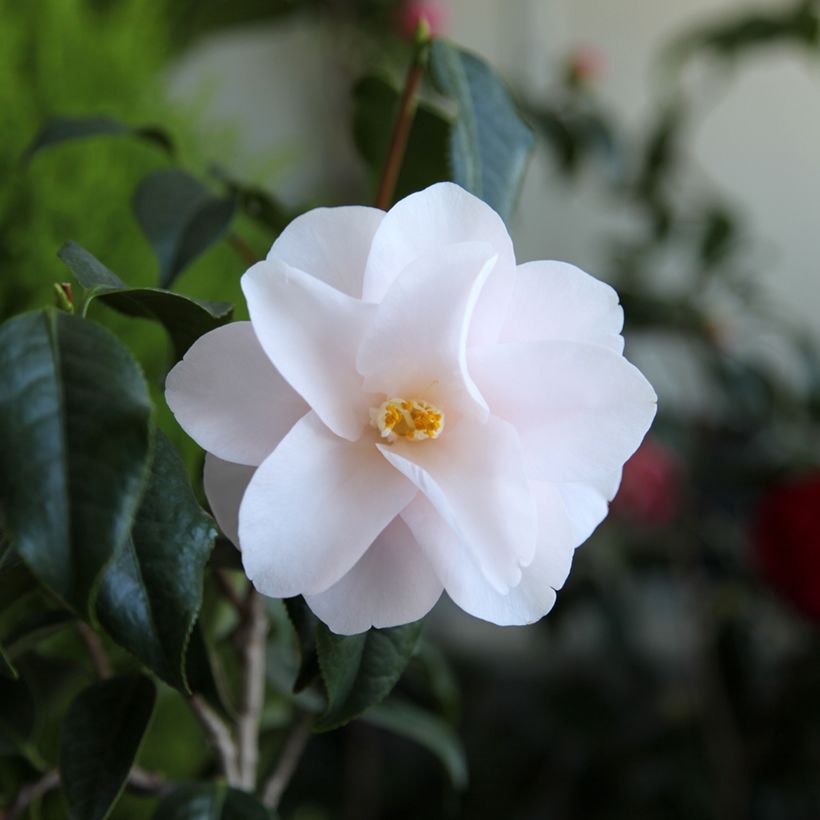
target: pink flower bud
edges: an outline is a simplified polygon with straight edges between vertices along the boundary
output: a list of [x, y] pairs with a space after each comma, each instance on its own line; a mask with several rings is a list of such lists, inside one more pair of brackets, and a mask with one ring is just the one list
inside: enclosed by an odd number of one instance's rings
[[613, 512], [625, 519], [652, 526], [662, 526], [668, 524], [677, 514], [681, 505], [681, 489], [682, 467], [677, 455], [652, 438], [647, 438], [625, 466], [619, 491], [612, 505]]
[[437, 36], [445, 32], [449, 19], [449, 10], [444, 0], [406, 0], [400, 8], [397, 17], [397, 26], [402, 36], [408, 39], [414, 39], [419, 23], [422, 19], [426, 21], [432, 35]]

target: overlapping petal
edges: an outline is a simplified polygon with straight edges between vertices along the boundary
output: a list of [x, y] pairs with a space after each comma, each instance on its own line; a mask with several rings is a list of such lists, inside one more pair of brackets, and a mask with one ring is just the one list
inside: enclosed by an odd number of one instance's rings
[[242, 277], [242, 284], [255, 332], [266, 354], [285, 378], [333, 432], [349, 440], [357, 440], [368, 421], [368, 409], [375, 401], [362, 390], [362, 378], [355, 366], [357, 350], [376, 308], [337, 290], [324, 282], [273, 257], [254, 266]]
[[358, 352], [357, 367], [364, 376], [364, 390], [391, 395], [422, 397], [434, 403], [446, 404], [447, 411], [462, 410], [486, 417], [487, 406], [467, 371], [466, 350], [468, 332], [478, 298], [498, 259], [498, 255], [488, 243], [469, 242], [450, 245], [423, 254], [406, 268], [394, 282], [377, 308]]
[[598, 344], [622, 354], [624, 344], [622, 334], [623, 314], [617, 294], [613, 288], [572, 265], [556, 261], [537, 261], [518, 266], [513, 294], [500, 338], [501, 342], [516, 341], [565, 340]]
[[206, 453], [203, 475], [204, 490], [212, 512], [222, 532], [235, 546], [239, 547], [238, 532], [238, 514], [243, 495], [257, 467], [232, 463], [222, 460], [210, 453]]
[[509, 343], [471, 352], [469, 364], [472, 375], [489, 404], [491, 411], [513, 424], [520, 434], [532, 478], [553, 482], [596, 481], [611, 476], [618, 471], [640, 444], [656, 412], [656, 396], [651, 386], [639, 371], [621, 356], [601, 346], [571, 342], [542, 341]]
[[276, 598], [323, 592], [342, 578], [355, 565], [381, 532], [418, 492], [413, 484], [385, 461], [369, 439], [351, 442], [336, 435], [326, 427], [313, 412], [298, 422], [277, 448], [255, 472], [243, 497], [239, 515], [239, 536], [246, 573], [259, 591]]
[[275, 257], [292, 267], [296, 268], [355, 298], [361, 298], [365, 267], [374, 235], [384, 217], [384, 212], [378, 209], [359, 206], [314, 209], [295, 218], [276, 239], [268, 255], [268, 259]]
[[500, 592], [506, 592], [520, 582], [522, 565], [527, 565], [534, 557], [536, 538], [536, 508], [526, 475], [524, 454], [516, 431], [507, 423], [491, 416], [484, 424], [465, 416], [445, 432], [439, 440], [419, 443], [396, 442], [393, 446], [378, 445], [384, 457], [419, 488], [459, 539], [470, 551], [475, 562], [489, 583]]
[[503, 593], [491, 585], [480, 570], [472, 554], [425, 497], [419, 496], [403, 511], [402, 516], [416, 539], [425, 551], [451, 599], [462, 609], [475, 616], [499, 625], [521, 625], [531, 623], [543, 617], [554, 605], [556, 598], [555, 590], [560, 588], [568, 575], [575, 546], [572, 525], [558, 490], [552, 485], [537, 483], [532, 486], [538, 515], [538, 530], [535, 554], [530, 564], [524, 568], [518, 585]]
[[181, 426], [200, 446], [225, 460], [248, 465], [258, 465], [268, 456], [297, 420], [309, 410], [306, 403], [279, 374], [261, 348], [250, 322], [236, 322], [217, 329], [199, 338], [168, 375], [166, 381], [166, 400]]
[[506, 314], [515, 278], [515, 257], [511, 239], [503, 222], [496, 212], [482, 201], [453, 183], [440, 183], [405, 198], [391, 208], [374, 235], [364, 279], [363, 293], [366, 300], [380, 302], [403, 270], [422, 255], [439, 251], [447, 245], [465, 242], [487, 242], [499, 256], [492, 276], [488, 279], [472, 322], [470, 340], [472, 344], [492, 343], [498, 336]]
[[306, 601], [315, 614], [336, 634], [353, 634], [365, 631], [371, 627], [384, 628], [412, 622], [420, 619], [430, 611], [440, 597], [443, 587], [427, 558], [403, 520], [398, 516], [386, 528], [353, 568], [340, 580], [324, 592], [306, 597]]

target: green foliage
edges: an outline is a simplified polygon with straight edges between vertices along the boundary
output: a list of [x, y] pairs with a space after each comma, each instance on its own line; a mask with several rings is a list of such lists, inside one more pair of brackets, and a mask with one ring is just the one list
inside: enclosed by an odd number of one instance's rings
[[35, 704], [28, 685], [23, 680], [10, 680], [4, 677], [0, 677], [0, 755], [10, 754], [19, 751], [25, 747], [34, 730], [35, 724]]
[[148, 484], [129, 539], [105, 571], [100, 585], [97, 603], [97, 613], [101, 623], [115, 640], [135, 655], [152, 671], [172, 686], [186, 690], [185, 660], [189, 639], [201, 605], [204, 571], [216, 532], [215, 526], [195, 500], [182, 462], [172, 445], [162, 433], [157, 432]]
[[133, 128], [113, 118], [104, 116], [90, 116], [86, 117], [54, 117], [48, 120], [23, 154], [23, 160], [29, 160], [41, 149], [59, 144], [63, 142], [102, 136], [133, 136], [154, 144], [171, 156], [174, 151], [173, 144], [169, 136], [159, 128], [151, 127], [143, 127]]
[[[374, 192], [384, 168], [390, 143], [392, 129], [399, 110], [400, 92], [384, 79], [374, 76], [361, 79], [353, 91], [354, 112], [353, 132], [356, 145], [368, 168]], [[398, 177], [394, 199], [398, 200], [437, 182], [449, 180], [448, 151], [450, 123], [443, 114], [431, 106], [422, 102], [418, 105], [410, 130], [405, 158]]]
[[432, 45], [431, 66], [433, 77], [441, 92], [458, 104], [458, 114], [450, 134], [450, 162], [454, 181], [489, 204], [507, 221], [511, 217], [533, 143], [533, 133], [522, 120], [508, 92], [488, 64], [476, 56], [442, 40], [435, 40]]
[[152, 172], [140, 182], [134, 194], [133, 209], [138, 222], [152, 246], [159, 265], [159, 286], [166, 289], [185, 268], [228, 230], [235, 213], [235, 203], [232, 197], [216, 197], [197, 179], [181, 169], [171, 168]]
[[275, 820], [273, 814], [269, 812], [250, 794], [230, 788], [220, 783], [212, 783], [180, 787], [162, 801], [153, 817], [153, 820]]
[[366, 722], [414, 741], [427, 749], [438, 758], [446, 771], [454, 787], [459, 790], [465, 789], [468, 783], [466, 752], [456, 733], [451, 726], [439, 717], [408, 702], [393, 698], [383, 703], [375, 706], [367, 712], [364, 718]]
[[60, 775], [71, 820], [105, 820], [120, 796], [140, 747], [154, 709], [156, 690], [150, 679], [141, 675], [117, 677], [94, 685], [82, 691], [70, 706], [64, 720], [60, 751]]
[[16, 680], [19, 676], [16, 669], [8, 658], [1, 645], [0, 647], [0, 676], [13, 680]]
[[0, 447], [5, 455], [0, 466], [0, 497], [13, 543], [35, 576], [83, 617], [91, 613], [93, 594], [102, 571], [127, 538], [143, 490], [149, 462], [151, 408], [144, 379], [132, 357], [109, 332], [93, 324], [62, 313], [45, 311], [19, 316], [0, 326]]
[[325, 731], [342, 726], [382, 701], [388, 695], [400, 678], [415, 648], [421, 633], [421, 621], [404, 626], [385, 629], [373, 629], [359, 635], [343, 636], [334, 634], [323, 624], [318, 624], [316, 632], [316, 646], [319, 666], [327, 694], [327, 709], [315, 724], [316, 731]]
[[210, 302], [156, 288], [131, 288], [82, 247], [70, 241], [59, 251], [59, 256], [87, 291], [82, 312], [87, 311], [89, 305], [96, 298], [124, 315], [155, 320], [166, 329], [173, 343], [176, 359], [180, 359], [197, 338], [230, 320], [234, 306], [223, 302]]

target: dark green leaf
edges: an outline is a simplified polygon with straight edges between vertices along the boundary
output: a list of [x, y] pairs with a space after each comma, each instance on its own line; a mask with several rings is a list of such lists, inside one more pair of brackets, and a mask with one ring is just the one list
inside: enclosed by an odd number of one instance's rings
[[123, 314], [157, 321], [165, 327], [173, 342], [177, 358], [181, 358], [190, 346], [201, 336], [230, 320], [233, 308], [229, 303], [204, 301], [166, 290], [150, 288], [131, 288], [85, 249], [73, 242], [69, 242], [59, 251], [59, 256], [83, 287], [88, 289], [86, 305], [96, 298]]
[[216, 197], [201, 182], [180, 169], [163, 169], [151, 173], [142, 180], [134, 194], [133, 207], [136, 218], [152, 246], [159, 264], [159, 286], [167, 288], [183, 269], [227, 231], [234, 216], [235, 204], [233, 197]]
[[463, 745], [451, 726], [440, 718], [410, 703], [394, 699], [374, 707], [363, 718], [371, 724], [413, 740], [426, 748], [439, 758], [455, 788], [461, 790], [467, 787], [468, 777], [466, 754]]
[[229, 788], [223, 782], [182, 786], [163, 799], [153, 816], [153, 820], [274, 820], [274, 815], [266, 810], [252, 794]]
[[102, 570], [126, 540], [143, 491], [149, 463], [151, 406], [144, 378], [131, 354], [107, 331], [97, 325], [63, 313], [44, 311], [15, 317], [0, 327], [0, 492], [13, 545], [34, 574], [76, 612], [84, 616], [90, 614], [93, 594]]
[[[358, 83], [354, 91], [354, 114], [353, 129], [356, 146], [367, 165], [375, 188], [383, 172], [394, 124], [400, 104], [400, 92], [380, 77], [366, 77]], [[395, 199], [399, 199], [435, 183], [450, 179], [448, 160], [449, 123], [441, 113], [423, 103], [418, 106], [411, 128], [405, 156], [396, 186]]]
[[288, 616], [296, 632], [300, 655], [300, 667], [295, 681], [293, 685], [293, 692], [297, 694], [302, 691], [318, 676], [319, 672], [316, 644], [316, 631], [319, 621], [313, 614], [301, 596], [285, 599], [284, 602]]
[[128, 135], [135, 136], [158, 146], [169, 155], [173, 155], [174, 151], [172, 142], [168, 135], [160, 129], [152, 126], [134, 128], [109, 117], [103, 116], [90, 116], [88, 117], [55, 117], [47, 121], [27, 149], [23, 157], [24, 161], [28, 161], [34, 154], [43, 149], [68, 141], [99, 136], [117, 136]]
[[490, 67], [478, 57], [442, 40], [435, 40], [432, 45], [431, 64], [434, 79], [441, 92], [455, 101], [459, 110], [450, 135], [450, 159], [454, 181], [489, 204], [507, 221], [515, 204], [533, 142], [533, 134], [521, 118], [505, 87]]
[[153, 682], [144, 675], [113, 678], [91, 686], [81, 692], [70, 705], [62, 726], [60, 749], [60, 771], [63, 790], [72, 820], [105, 820], [120, 796], [134, 762], [154, 709], [156, 691]]
[[28, 686], [21, 680], [13, 681], [0, 677], [0, 755], [14, 753], [26, 744], [33, 731], [35, 723], [35, 704]]
[[74, 617], [63, 609], [50, 611], [35, 611], [16, 625], [5, 639], [9, 655], [14, 658], [18, 657], [43, 639], [47, 638], [76, 621]]
[[380, 702], [388, 695], [400, 678], [413, 652], [421, 632], [421, 621], [403, 626], [386, 629], [372, 629], [365, 633], [352, 636], [335, 635], [322, 623], [318, 624], [316, 635], [318, 660], [328, 699], [327, 710], [314, 726], [319, 731], [329, 730], [343, 725]]
[[2, 646], [0, 646], [0, 677], [4, 677], [15, 681], [18, 677], [17, 671], [8, 658], [5, 653]]
[[267, 191], [261, 188], [244, 183], [234, 179], [220, 168], [216, 167], [211, 170], [215, 177], [225, 186], [235, 199], [237, 207], [241, 212], [278, 234], [290, 223], [296, 214], [291, 213], [288, 208]]
[[170, 685], [186, 691], [185, 658], [188, 642], [202, 602], [204, 570], [217, 532], [212, 520], [199, 506], [190, 487], [183, 462], [166, 436], [157, 430], [148, 484], [129, 539], [105, 572], [100, 585], [97, 602], [98, 618], [109, 634]]
[[37, 581], [25, 565], [15, 550], [9, 549], [0, 560], [0, 610], [14, 602], [32, 590], [37, 586]]

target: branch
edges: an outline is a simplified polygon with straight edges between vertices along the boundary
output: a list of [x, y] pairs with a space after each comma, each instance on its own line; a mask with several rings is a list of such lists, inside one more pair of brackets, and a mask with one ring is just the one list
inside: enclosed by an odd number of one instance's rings
[[227, 241], [237, 253], [247, 264], [251, 265], [259, 261], [259, 257], [244, 240], [234, 233], [227, 234]]
[[112, 670], [103, 644], [99, 636], [93, 629], [83, 622], [79, 622], [77, 625], [78, 632], [85, 646], [95, 672], [98, 677], [102, 680], [110, 678], [112, 674]]
[[287, 739], [275, 769], [266, 782], [262, 792], [263, 796], [262, 801], [265, 807], [272, 810], [276, 810], [282, 797], [304, 751], [311, 734], [312, 716], [306, 715], [296, 723]]
[[422, 18], [416, 36], [414, 58], [408, 70], [397, 116], [379, 188], [375, 202], [376, 207], [385, 210], [389, 208], [392, 202], [397, 181], [405, 154], [410, 131], [416, 110], [416, 96], [424, 74], [430, 50], [430, 34], [429, 25]]
[[263, 597], [250, 586], [245, 604], [245, 622], [241, 633], [242, 657], [242, 692], [237, 724], [238, 758], [240, 778], [240, 785], [247, 790], [253, 790], [256, 784], [259, 750], [259, 729], [265, 694], [265, 655], [268, 624]]
[[240, 785], [241, 780], [239, 770], [239, 764], [237, 750], [229, 728], [214, 710], [198, 695], [193, 695], [188, 701], [194, 714], [204, 729], [212, 746], [219, 756], [221, 769], [229, 785], [234, 786]]

